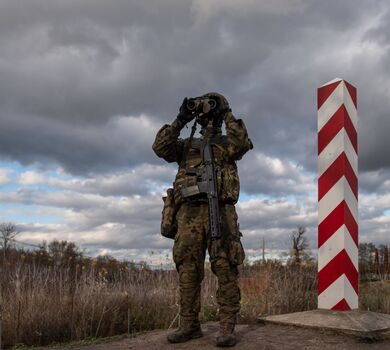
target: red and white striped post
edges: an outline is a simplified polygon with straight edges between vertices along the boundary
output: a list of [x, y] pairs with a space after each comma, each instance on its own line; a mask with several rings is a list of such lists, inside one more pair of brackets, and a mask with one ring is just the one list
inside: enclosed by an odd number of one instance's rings
[[358, 309], [358, 189], [357, 108], [356, 88], [342, 79], [335, 79], [318, 88], [318, 192], [319, 212], [318, 241], [318, 305], [319, 309], [343, 310]]

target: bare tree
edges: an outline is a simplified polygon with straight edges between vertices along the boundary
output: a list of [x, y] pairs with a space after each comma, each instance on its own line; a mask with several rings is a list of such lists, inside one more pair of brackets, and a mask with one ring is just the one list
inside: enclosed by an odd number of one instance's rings
[[263, 235], [262, 240], [262, 261], [264, 264], [265, 260], [265, 239]]
[[301, 226], [297, 230], [292, 232], [291, 237], [292, 246], [292, 250], [291, 254], [294, 260], [293, 261], [298, 264], [302, 262], [302, 258], [304, 255], [305, 251], [308, 247], [309, 246], [307, 238], [305, 235], [306, 231], [306, 228]]
[[374, 272], [378, 277], [380, 273], [379, 253], [379, 252], [378, 248], [375, 248], [374, 266]]
[[384, 272], [385, 277], [386, 279], [389, 272], [389, 248], [386, 246], [384, 246], [383, 258]]
[[70, 260], [74, 264], [75, 259], [82, 257], [82, 253], [74, 242], [69, 242], [65, 240], [59, 241], [55, 239], [48, 244], [47, 248], [49, 253], [57, 264], [69, 263]]
[[10, 242], [14, 240], [14, 239], [19, 233], [16, 228], [15, 224], [14, 224], [10, 222], [2, 222], [4, 223], [0, 223], [0, 245], [3, 251], [3, 258], [5, 261], [6, 252], [10, 246]]
[[14, 239], [19, 233], [17, 230], [16, 225], [10, 222], [2, 222], [4, 223], [0, 223], [0, 245], [2, 249], [6, 250], [9, 248], [10, 242], [14, 240]]

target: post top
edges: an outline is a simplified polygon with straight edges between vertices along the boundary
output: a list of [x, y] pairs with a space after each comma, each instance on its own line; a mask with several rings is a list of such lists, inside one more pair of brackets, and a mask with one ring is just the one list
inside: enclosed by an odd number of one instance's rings
[[345, 80], [340, 78], [336, 78], [332, 80], [320, 86], [320, 87], [324, 87], [324, 86], [332, 84], [336, 82], [337, 82]]

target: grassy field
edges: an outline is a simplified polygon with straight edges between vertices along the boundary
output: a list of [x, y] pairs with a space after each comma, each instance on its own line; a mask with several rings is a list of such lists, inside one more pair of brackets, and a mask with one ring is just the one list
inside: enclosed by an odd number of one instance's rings
[[[24, 259], [19, 259], [12, 264], [3, 266], [1, 276], [2, 340], [3, 346], [11, 347], [16, 344], [41, 345], [57, 342], [109, 336], [125, 333], [132, 333], [159, 328], [177, 327], [178, 319], [178, 283], [176, 271], [153, 270], [146, 268], [135, 268], [125, 264], [114, 263], [102, 264], [92, 260], [88, 263], [42, 264], [33, 259], [28, 262]], [[284, 266], [275, 260], [269, 262], [242, 266], [240, 270], [240, 282], [242, 294], [242, 306], [239, 316], [239, 323], [254, 323], [258, 315], [276, 314], [316, 309], [317, 268], [315, 264]], [[390, 282], [378, 281], [360, 285], [361, 308], [390, 314]], [[218, 308], [215, 297], [218, 282], [207, 267], [202, 287], [202, 306], [201, 321], [216, 320]]]

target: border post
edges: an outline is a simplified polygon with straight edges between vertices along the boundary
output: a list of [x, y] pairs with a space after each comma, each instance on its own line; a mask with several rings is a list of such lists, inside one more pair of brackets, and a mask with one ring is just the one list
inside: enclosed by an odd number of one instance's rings
[[337, 78], [318, 88], [318, 207], [318, 305], [319, 309], [340, 310], [358, 309], [358, 164], [357, 123], [357, 95], [356, 88], [344, 80]]

